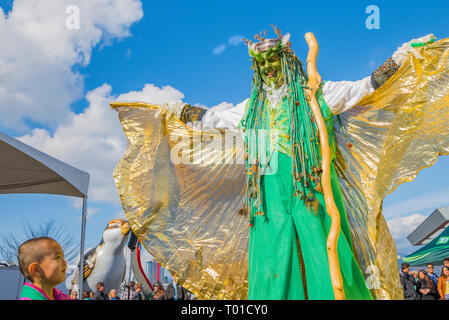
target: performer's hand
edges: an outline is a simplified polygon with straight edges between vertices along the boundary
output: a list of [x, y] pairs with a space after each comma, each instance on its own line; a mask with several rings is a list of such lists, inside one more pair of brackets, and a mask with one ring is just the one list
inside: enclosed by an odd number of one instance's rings
[[175, 102], [171, 102], [163, 104], [163, 106], [169, 113], [173, 113], [178, 119], [180, 119], [181, 113], [186, 104], [186, 103], [179, 101], [173, 101]]
[[155, 117], [158, 118], [161, 114], [163, 109], [167, 110], [168, 115], [169, 114], [173, 114], [179, 119], [180, 119], [181, 113], [186, 104], [180, 101], [172, 101], [174, 102], [164, 103], [162, 106], [155, 114]]
[[409, 54], [409, 53], [413, 51], [415, 49], [412, 47], [412, 43], [417, 43], [421, 42], [425, 43], [430, 41], [433, 38], [431, 37], [435, 38], [434, 34], [429, 34], [425, 36], [417, 39], [413, 39], [408, 42], [405, 43], [395, 51], [392, 57], [392, 58], [398, 65], [402, 65], [405, 60]]

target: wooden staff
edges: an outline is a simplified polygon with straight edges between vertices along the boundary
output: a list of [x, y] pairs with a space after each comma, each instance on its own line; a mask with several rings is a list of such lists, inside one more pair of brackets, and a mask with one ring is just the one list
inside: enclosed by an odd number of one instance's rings
[[316, 63], [319, 50], [318, 44], [314, 34], [309, 32], [305, 36], [309, 49], [307, 60], [308, 86], [311, 89], [305, 89], [309, 99], [311, 108], [318, 126], [321, 146], [322, 162], [322, 175], [321, 180], [326, 207], [327, 212], [331, 218], [331, 226], [327, 240], [327, 251], [328, 255], [331, 280], [335, 298], [337, 300], [345, 300], [345, 294], [343, 288], [343, 284], [338, 257], [337, 248], [338, 239], [340, 231], [340, 214], [334, 200], [330, 178], [330, 167], [331, 163], [327, 129], [318, 103], [316, 97], [316, 92], [319, 88], [321, 83], [321, 77], [318, 72]]

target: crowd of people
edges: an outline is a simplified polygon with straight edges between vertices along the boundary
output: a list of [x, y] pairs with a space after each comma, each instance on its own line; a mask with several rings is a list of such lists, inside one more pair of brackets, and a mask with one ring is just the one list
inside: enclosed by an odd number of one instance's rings
[[440, 275], [436, 274], [432, 263], [427, 264], [425, 269], [421, 269], [418, 271], [411, 271], [410, 265], [407, 263], [402, 263], [400, 275], [400, 280], [403, 287], [405, 300], [449, 300], [449, 257], [445, 257], [443, 261], [444, 265], [441, 269]]
[[[84, 290], [81, 300], [147, 300], [142, 290], [142, 284], [131, 281], [130, 283], [119, 290], [115, 289], [111, 289], [107, 294], [103, 281], [96, 284], [96, 292], [91, 292]], [[192, 296], [189, 291], [173, 281], [173, 283], [169, 284], [165, 290], [164, 287], [159, 281], [155, 283], [154, 290], [148, 298], [148, 300], [191, 300]], [[71, 300], [79, 300], [77, 291], [74, 291], [70, 293]]]
[[[55, 287], [66, 280], [66, 264], [61, 246], [53, 238], [44, 237], [31, 239], [23, 243], [18, 250], [18, 259], [20, 271], [28, 281], [23, 286], [20, 300], [79, 300], [78, 293], [75, 289], [67, 295]], [[432, 263], [427, 264], [426, 268], [418, 271], [411, 271], [409, 263], [401, 263], [400, 280], [403, 287], [404, 300], [449, 300], [449, 256], [442, 260], [444, 265], [441, 269], [441, 275], [436, 274]], [[144, 296], [141, 283], [130, 282], [119, 290], [111, 288], [107, 294], [103, 281], [97, 283], [95, 292], [84, 291], [80, 300], [193, 300], [197, 297], [174, 281], [165, 288], [161, 283], [157, 282], [153, 291], [149, 297]]]

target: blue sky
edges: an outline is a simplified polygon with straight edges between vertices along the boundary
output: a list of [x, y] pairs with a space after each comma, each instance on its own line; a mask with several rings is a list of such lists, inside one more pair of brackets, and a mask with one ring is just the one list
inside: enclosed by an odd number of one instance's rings
[[[68, 1], [67, 4], [81, 4], [81, 30], [72, 37], [65, 31], [48, 27], [44, 22], [65, 15], [44, 1], [27, 0], [38, 7], [19, 6], [24, 0], [6, 1], [0, 0], [0, 6], [5, 13], [4, 19], [19, 37], [17, 47], [24, 46], [35, 49], [32, 64], [25, 55], [14, 60], [35, 67], [23, 72], [23, 81], [18, 81], [18, 92], [30, 93], [31, 98], [36, 97], [36, 109], [16, 108], [17, 116], [14, 121], [0, 121], [0, 130], [15, 137], [29, 136], [24, 141], [34, 141], [36, 147], [91, 174], [93, 194], [89, 196], [90, 215], [87, 223], [86, 247], [93, 247], [100, 241], [103, 228], [110, 219], [120, 216], [121, 208], [112, 180], [112, 169], [124, 151], [124, 137], [117, 131], [92, 132], [92, 137], [101, 137], [101, 147], [85, 150], [99, 150], [97, 154], [87, 155], [80, 143], [88, 143], [86, 139], [72, 140], [62, 143], [58, 138], [63, 128], [71, 138], [83, 133], [72, 128], [82, 128], [83, 115], [90, 111], [103, 112], [114, 128], [119, 128], [116, 116], [102, 99], [110, 99], [131, 91], [141, 91], [148, 83], [158, 87], [169, 86], [181, 92], [186, 102], [210, 107], [225, 102], [236, 104], [248, 97], [251, 83], [250, 61], [245, 45], [234, 41], [241, 37], [252, 39], [254, 34], [266, 30], [274, 37], [270, 24], [275, 24], [284, 32], [290, 32], [293, 49], [302, 61], [308, 53], [303, 34], [310, 31], [315, 34], [320, 44], [318, 67], [324, 80], [358, 80], [368, 75], [403, 43], [433, 32], [438, 38], [447, 38], [449, 2], [440, 0], [424, 5], [422, 1], [324, 1], [316, 2], [294, 1], [208, 1], [148, 1], [126, 0], [130, 5], [129, 15], [125, 15], [122, 8], [111, 5], [102, 17], [102, 6], [93, 6], [97, 1]], [[449, 157], [440, 157], [435, 166], [422, 171], [414, 182], [402, 185], [384, 201], [386, 220], [396, 219], [392, 227], [401, 249], [409, 252], [413, 250], [404, 239], [408, 230], [439, 206], [449, 205]], [[41, 195], [2, 195], [0, 213], [5, 222], [0, 225], [0, 233], [20, 232], [23, 221], [37, 222], [47, 218], [54, 218], [78, 238], [80, 233], [80, 202], [70, 198]], [[22, 40], [21, 24], [11, 18], [11, 14], [19, 12], [27, 10], [28, 19], [44, 26]], [[368, 30], [364, 24], [368, 16], [365, 12], [367, 5], [377, 5], [380, 10], [380, 30]], [[87, 44], [81, 53], [90, 55], [90, 61], [82, 63], [69, 56], [73, 52], [79, 52], [79, 44]], [[46, 99], [32, 92], [47, 92], [54, 92], [56, 104], [50, 108]], [[83, 26], [88, 23], [99, 28], [101, 35], [97, 39]], [[72, 85], [59, 88], [57, 83], [52, 83], [53, 74]], [[90, 127], [102, 124], [100, 115], [96, 121], [89, 122]], [[11, 61], [11, 56], [3, 56], [0, 48], [0, 61]], [[100, 154], [106, 144], [113, 151]], [[108, 171], [102, 167], [101, 163], [107, 163]], [[38, 81], [48, 75], [48, 81]], [[104, 106], [104, 111], [99, 111], [98, 106]], [[12, 83], [7, 89], [15, 90]], [[45, 46], [50, 47], [50, 52], [45, 51]], [[45, 66], [39, 69], [39, 61]], [[0, 72], [0, 88], [3, 79]], [[72, 152], [79, 147], [80, 153]], [[47, 71], [54, 68], [54, 74]]]
[[[382, 62], [403, 42], [419, 35], [446, 30], [449, 25], [443, 10], [431, 10], [431, 17], [424, 17], [416, 5], [419, 1], [411, 1], [407, 7], [400, 1], [377, 1], [381, 14], [381, 30], [369, 30], [365, 28], [365, 8], [371, 1], [322, 1], [318, 3], [298, 1], [284, 1], [282, 9], [273, 1], [210, 1], [208, 5], [203, 1], [146, 1], [143, 6], [145, 17], [131, 28], [134, 37], [96, 51], [91, 63], [84, 71], [89, 75], [85, 86], [93, 88], [107, 81], [119, 93], [141, 88], [147, 83], [172, 86], [183, 92], [187, 101], [199, 102], [209, 106], [225, 101], [237, 103], [248, 97], [251, 81], [247, 51], [243, 44], [234, 47], [229, 45], [226, 51], [219, 55], [212, 55], [214, 47], [227, 43], [230, 37], [239, 35], [252, 40], [253, 35], [263, 30], [271, 31], [270, 23], [278, 25], [283, 32], [291, 32], [293, 47], [299, 56], [305, 57], [308, 49], [303, 36], [308, 31], [313, 31], [319, 40], [321, 48], [319, 64], [322, 75], [330, 80], [356, 80], [369, 74], [372, 69], [367, 66], [371, 61]], [[126, 57], [129, 48], [132, 57]], [[110, 68], [113, 60], [115, 68]]]

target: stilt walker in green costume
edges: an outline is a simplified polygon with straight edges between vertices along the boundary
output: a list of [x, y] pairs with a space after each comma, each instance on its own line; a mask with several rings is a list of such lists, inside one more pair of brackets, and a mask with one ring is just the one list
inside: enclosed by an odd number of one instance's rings
[[[254, 75], [250, 98], [233, 108], [225, 110], [208, 110], [177, 101], [161, 105], [139, 102], [115, 102], [110, 105], [117, 110], [129, 143], [127, 153], [117, 166], [114, 173], [123, 206], [134, 232], [152, 255], [173, 274], [177, 281], [203, 299], [400, 299], [402, 294], [398, 276], [396, 248], [382, 214], [382, 199], [401, 183], [412, 180], [421, 169], [432, 164], [437, 155], [449, 153], [449, 88], [448, 72], [449, 40], [434, 41], [433, 35], [409, 41], [371, 75], [359, 81], [322, 82], [312, 66], [317, 54], [308, 59], [306, 73], [301, 62], [291, 50], [289, 35], [284, 36], [275, 28], [278, 38], [270, 39], [258, 34], [256, 43], [247, 40]], [[212, 136], [215, 142], [227, 144], [222, 132], [227, 130], [238, 133], [231, 140], [231, 147], [216, 153], [204, 136]], [[200, 154], [205, 158], [217, 160], [186, 163], [169, 162], [181, 149], [184, 161]], [[448, 126], [423, 127], [423, 119], [431, 119], [436, 107], [441, 121]], [[193, 147], [196, 133], [201, 135], [202, 146], [201, 153]], [[226, 160], [242, 153], [242, 163], [231, 164]], [[422, 99], [424, 90], [428, 94], [428, 100]], [[423, 71], [433, 75], [423, 76]]]
[[[321, 183], [322, 166], [319, 131], [306, 91], [308, 79], [301, 63], [291, 50], [288, 35], [282, 39], [279, 33], [279, 39], [261, 39], [257, 44], [249, 43], [249, 51], [253, 59], [254, 78], [250, 102], [240, 125], [245, 133], [245, 155], [247, 171], [247, 187], [246, 202], [250, 215], [249, 282], [248, 299], [334, 299], [327, 249], [327, 240], [332, 220], [326, 210]], [[351, 237], [337, 176], [331, 163], [331, 181], [336, 204], [341, 214], [342, 228], [337, 247], [345, 295], [349, 299], [368, 299], [372, 298], [353, 253]], [[327, 133], [333, 133], [333, 117], [319, 90], [317, 96], [322, 113], [325, 117]], [[335, 159], [335, 137], [329, 134], [329, 144], [332, 148], [331, 160]], [[269, 99], [268, 94], [281, 90], [278, 101]], [[268, 174], [263, 171], [268, 168], [274, 170]], [[268, 132], [266, 136], [260, 132]]]

